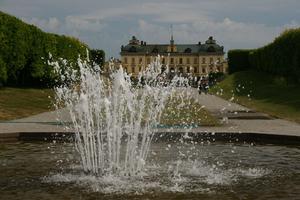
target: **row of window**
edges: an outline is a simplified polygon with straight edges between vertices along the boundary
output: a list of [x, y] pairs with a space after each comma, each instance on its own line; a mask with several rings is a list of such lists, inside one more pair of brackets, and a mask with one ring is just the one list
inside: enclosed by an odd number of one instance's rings
[[[188, 73], [194, 73], [196, 74], [202, 72], [202, 73], [206, 73], [210, 70], [211, 71], [213, 71], [213, 68], [200, 68], [199, 72], [198, 69], [198, 67], [190, 68], [192, 67], [186, 67], [186, 71], [185, 72]], [[137, 68], [133, 67], [131, 67], [131, 73], [137, 73], [141, 71], [142, 71], [142, 67], [140, 66], [137, 72]], [[184, 73], [184, 68], [183, 67], [179, 67], [178, 70], [179, 73]], [[222, 69], [219, 65], [217, 68], [218, 71], [222, 71]], [[171, 73], [172, 72], [175, 72], [174, 68], [170, 68]], [[126, 67], [124, 67], [124, 69], [127, 73], [128, 72], [128, 68]]]
[[[142, 64], [143, 63], [143, 59], [141, 57], [136, 60], [136, 58], [137, 57], [131, 57], [131, 62], [132, 64], [136, 64], [136, 62], [137, 61], [138, 64]], [[172, 56], [170, 59], [170, 64], [174, 64], [175, 62], [175, 60]], [[198, 59], [197, 57], [193, 59], [193, 64], [198, 64]], [[202, 64], [206, 64], [207, 61], [205, 56], [204, 58], [203, 56], [202, 60]], [[186, 64], [191, 64], [191, 60], [190, 58], [186, 58]], [[212, 64], [214, 61], [213, 57], [210, 57], [209, 59], [209, 63]], [[128, 64], [128, 58], [126, 57], [124, 57], [124, 64]], [[166, 64], [166, 59], [164, 58], [162, 58], [161, 62], [163, 63], [161, 64]], [[177, 63], [182, 64], [183, 64], [183, 58], [179, 58], [179, 62]], [[147, 58], [147, 64], [150, 64], [151, 60], [150, 58]], [[221, 60], [221, 58], [217, 58], [217, 62], [220, 62]]]

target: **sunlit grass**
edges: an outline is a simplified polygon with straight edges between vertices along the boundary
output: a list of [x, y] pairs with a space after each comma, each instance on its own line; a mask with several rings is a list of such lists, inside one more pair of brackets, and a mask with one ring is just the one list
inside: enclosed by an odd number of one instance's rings
[[186, 98], [182, 99], [178, 98], [173, 98], [168, 100], [168, 102], [163, 112], [160, 123], [161, 125], [172, 126], [188, 126], [186, 127], [195, 126], [214, 126], [219, 125], [219, 123], [217, 119], [213, 116], [206, 110], [205, 110], [203, 106], [193, 99]]
[[263, 112], [275, 117], [288, 119], [289, 120], [295, 121], [300, 123], [300, 86], [295, 84], [288, 83], [284, 77], [273, 76], [266, 73], [253, 71], [245, 71], [243, 72], [238, 72], [228, 76], [226, 79], [211, 89], [210, 92], [226, 99], [230, 99], [233, 101], [258, 111]]
[[43, 89], [21, 88], [0, 88], [0, 120], [9, 120], [14, 119], [21, 118], [44, 112], [48, 111], [53, 110], [53, 106], [52, 101], [54, 94], [53, 90], [49, 89]]
[[[50, 89], [43, 89], [21, 88], [0, 88], [0, 120], [9, 120], [21, 118], [26, 117], [40, 113], [49, 111], [54, 110], [53, 101], [54, 91]], [[167, 104], [164, 110], [163, 110], [160, 122], [160, 125], [165, 126], [212, 126], [219, 125], [218, 120], [214, 117], [207, 111], [197, 102], [193, 99], [185, 98], [173, 98], [168, 100]]]

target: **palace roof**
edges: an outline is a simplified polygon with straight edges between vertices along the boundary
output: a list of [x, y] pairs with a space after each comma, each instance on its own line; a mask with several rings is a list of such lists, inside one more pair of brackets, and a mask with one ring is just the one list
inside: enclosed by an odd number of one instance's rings
[[155, 54], [176, 53], [186, 54], [193, 53], [213, 53], [224, 54], [224, 47], [217, 44], [213, 37], [209, 37], [209, 39], [203, 44], [200, 43], [196, 44], [174, 44], [175, 48], [176, 46], [176, 51], [172, 52], [168, 51], [171, 44], [147, 44], [146, 42], [137, 40], [135, 36], [132, 37], [132, 38], [126, 46], [122, 46], [121, 49], [121, 54], [126, 53], [136, 53]]

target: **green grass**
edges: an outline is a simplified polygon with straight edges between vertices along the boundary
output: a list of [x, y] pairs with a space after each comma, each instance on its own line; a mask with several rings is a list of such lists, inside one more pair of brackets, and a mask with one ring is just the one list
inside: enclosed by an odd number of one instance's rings
[[9, 120], [14, 119], [21, 118], [44, 112], [48, 111], [53, 110], [53, 106], [52, 101], [54, 94], [53, 90], [47, 89], [43, 89], [21, 88], [0, 88], [0, 120]]
[[163, 127], [163, 125], [170, 126], [188, 126], [186, 127], [195, 126], [216, 126], [220, 125], [218, 119], [217, 119], [213, 116], [206, 110], [197, 102], [193, 99], [183, 99], [183, 103], [181, 99], [177, 98], [172, 98], [174, 99], [169, 100], [164, 111], [163, 111], [160, 123]]
[[[26, 117], [36, 114], [49, 111], [54, 109], [52, 100], [53, 100], [54, 93], [51, 89], [13, 88], [0, 88], [0, 120], [9, 120]], [[178, 98], [174, 98], [168, 101], [167, 107], [163, 112], [160, 123], [163, 126], [212, 126], [219, 125], [218, 120], [214, 117], [207, 111], [198, 103], [192, 99], [184, 99], [184, 103], [181, 107], [181, 102]]]
[[287, 119], [293, 121], [300, 123], [300, 84], [296, 85], [288, 84], [285, 78], [276, 76], [270, 75], [266, 73], [254, 71], [244, 71], [242, 72], [238, 72], [228, 76], [221, 82], [210, 90], [210, 92], [226, 99], [230, 99], [233, 101], [258, 111], [263, 112], [275, 117]]

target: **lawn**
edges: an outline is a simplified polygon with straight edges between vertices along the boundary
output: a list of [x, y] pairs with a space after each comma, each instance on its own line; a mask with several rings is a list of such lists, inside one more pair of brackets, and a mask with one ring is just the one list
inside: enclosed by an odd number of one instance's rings
[[221, 82], [212, 88], [211, 88], [210, 92], [226, 99], [229, 99], [234, 102], [241, 104], [258, 111], [267, 113], [272, 116], [286, 119], [300, 123], [300, 85], [292, 84], [288, 83], [285, 78], [267, 74], [262, 72], [252, 71], [245, 71], [243, 72], [238, 72], [228, 76]]
[[[21, 118], [52, 110], [54, 109], [53, 102], [54, 92], [50, 89], [43, 89], [21, 88], [0, 88], [0, 120], [9, 120]], [[171, 126], [197, 126], [201, 125], [210, 126], [218, 125], [219, 124], [218, 120], [214, 117], [199, 104], [195, 100], [187, 98], [183, 99], [184, 103], [182, 103], [182, 99], [174, 98], [169, 100], [165, 110], [163, 112], [160, 123], [161, 125], [166, 127]]]
[[52, 101], [54, 94], [53, 90], [49, 89], [44, 89], [22, 88], [5, 88], [0, 88], [0, 120], [8, 120], [26, 117], [32, 115], [52, 110], [54, 109]]
[[168, 101], [168, 102], [165, 109], [163, 111], [160, 123], [163, 126], [177, 126], [182, 127], [187, 126], [185, 127], [202, 126], [216, 126], [220, 125], [218, 119], [213, 116], [198, 103], [198, 102], [191, 98], [192, 99], [186, 98], [182, 99], [178, 98], [173, 98]]

